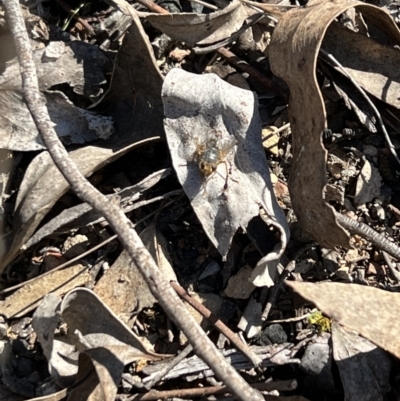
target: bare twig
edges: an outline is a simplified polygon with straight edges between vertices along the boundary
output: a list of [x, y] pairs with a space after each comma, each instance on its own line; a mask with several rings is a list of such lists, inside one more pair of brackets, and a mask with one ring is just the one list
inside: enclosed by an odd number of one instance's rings
[[56, 0], [57, 3], [66, 11], [71, 14], [73, 18], [82, 24], [82, 25], [91, 36], [95, 36], [96, 34], [94, 30], [90, 24], [83, 18], [76, 14], [69, 4], [66, 3], [62, 0]]
[[268, 301], [265, 307], [262, 315], [261, 318], [263, 321], [267, 320], [270, 312], [273, 306], [276, 302], [278, 295], [280, 291], [283, 287], [284, 286], [284, 282], [290, 273], [294, 270], [295, 266], [295, 260], [293, 260], [288, 263], [280, 275], [278, 283], [273, 286], [269, 295]]
[[[43, 277], [53, 273], [66, 267], [78, 261], [88, 255], [101, 248], [105, 245], [111, 242], [116, 239], [117, 239], [117, 235], [113, 235], [100, 243], [79, 255], [56, 267], [44, 273], [26, 281], [4, 289], [0, 291], [0, 295], [8, 293], [18, 289]], [[156, 210], [147, 215], [143, 218], [138, 221], [134, 224], [134, 227], [139, 224], [145, 221], [149, 218], [159, 212]], [[164, 206], [165, 208], [174, 202], [174, 199], [166, 204]]]
[[[130, 5], [127, 1], [123, 0], [105, 0], [107, 1], [105, 2], [114, 7], [116, 7], [122, 12], [126, 15], [131, 15], [132, 11], [129, 9], [134, 9], [132, 5]], [[164, 14], [170, 14], [167, 10], [156, 4], [151, 0], [137, 0], [138, 3], [146, 7], [151, 11], [155, 13]]]
[[153, 387], [171, 370], [180, 362], [184, 359], [193, 351], [193, 348], [189, 343], [182, 352], [173, 359], [171, 363], [165, 365], [157, 374], [157, 375], [152, 378], [150, 382], [146, 383], [145, 382], [145, 387], [149, 390]]
[[387, 143], [390, 151], [393, 156], [400, 165], [400, 160], [396, 152], [395, 147], [391, 141], [391, 140], [384, 124], [381, 116], [377, 108], [366, 93], [356, 81], [356, 80], [351, 77], [345, 69], [333, 55], [325, 50], [321, 48], [320, 51], [326, 58], [341, 70], [341, 71], [352, 83], [364, 98], [367, 102], [374, 112], [379, 122], [379, 124], [385, 137]]
[[[146, 394], [142, 395], [135, 395], [127, 399], [130, 401], [149, 401], [163, 399], [168, 399], [176, 397], [188, 397], [192, 398], [220, 394], [227, 393], [228, 389], [224, 386], [214, 386], [210, 387], [200, 388], [182, 389], [159, 391], [153, 390]], [[280, 381], [264, 383], [258, 383], [250, 384], [250, 386], [261, 391], [271, 391], [275, 390], [282, 391], [294, 391], [297, 387], [297, 380], [287, 380], [285, 381]]]
[[269, 78], [250, 65], [246, 62], [242, 60], [229, 50], [224, 47], [218, 48], [218, 53], [224, 57], [227, 61], [239, 69], [243, 71], [248, 73], [251, 77], [258, 81], [266, 90], [272, 91], [280, 95], [285, 99], [288, 97], [288, 93], [281, 87]]
[[339, 213], [335, 213], [336, 219], [341, 226], [349, 231], [354, 234], [357, 234], [371, 242], [375, 246], [381, 250], [386, 252], [395, 258], [400, 261], [400, 247], [395, 244], [364, 223], [359, 222], [352, 219]]
[[262, 358], [257, 355], [244, 343], [219, 319], [207, 308], [192, 297], [176, 282], [171, 282], [172, 286], [179, 296], [183, 299], [195, 309], [202, 315], [209, 320], [210, 323], [216, 328], [240, 351], [246, 356], [255, 367], [260, 366], [262, 362]]
[[291, 318], [284, 319], [280, 319], [268, 321], [265, 322], [265, 324], [269, 324], [284, 323], [298, 322], [303, 320], [307, 318], [313, 314], [311, 313], [306, 313], [308, 314], [304, 314], [304, 315]]
[[[15, 43], [22, 76], [24, 98], [30, 111], [42, 138], [54, 162], [79, 198], [88, 203], [105, 217], [128, 253], [141, 272], [153, 295], [167, 314], [184, 333], [192, 345], [195, 351], [238, 398], [243, 401], [252, 400], [262, 401], [263, 397], [258, 391], [251, 388], [248, 384], [222, 356], [194, 319], [187, 310], [171, 286], [163, 277], [156, 263], [128, 219], [117, 204], [112, 203], [99, 191], [90, 184], [71, 160], [66, 150], [61, 143], [54, 129], [54, 124], [51, 120], [39, 89], [38, 80], [30, 42], [23, 18], [18, 0], [3, 0], [9, 27]], [[136, 14], [132, 13], [132, 17], [136, 26], [142, 26]]]
[[188, 0], [191, 2], [199, 4], [204, 6], [205, 7], [215, 11], [218, 11], [219, 9], [217, 6], [213, 5], [201, 0]]

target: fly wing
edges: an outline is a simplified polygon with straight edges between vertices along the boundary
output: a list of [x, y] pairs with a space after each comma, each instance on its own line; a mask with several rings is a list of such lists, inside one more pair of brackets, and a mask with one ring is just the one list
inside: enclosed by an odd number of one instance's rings
[[237, 142], [235, 138], [232, 135], [231, 137], [222, 139], [218, 142], [218, 148], [220, 152], [222, 160], [223, 159], [224, 159], [233, 149]]

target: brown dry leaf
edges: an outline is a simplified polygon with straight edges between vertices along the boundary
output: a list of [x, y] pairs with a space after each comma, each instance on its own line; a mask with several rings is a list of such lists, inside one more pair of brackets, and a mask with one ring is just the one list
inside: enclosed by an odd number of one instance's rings
[[[125, 250], [124, 249], [120, 255], [111, 267], [103, 276], [96, 285], [94, 291], [102, 300], [124, 323], [128, 323], [132, 315], [132, 311], [136, 310], [140, 305], [140, 309], [151, 307], [156, 301], [151, 292], [142, 275]], [[155, 224], [151, 224], [139, 235], [149, 250], [156, 261], [166, 280], [177, 280], [176, 276], [172, 268], [164, 254], [163, 248], [157, 240]]]
[[319, 283], [321, 284], [294, 282], [286, 281], [287, 285], [292, 288], [304, 298], [314, 303], [326, 315], [343, 325], [358, 332], [363, 336], [378, 346], [400, 358], [400, 344], [398, 337], [400, 330], [400, 323], [397, 317], [397, 312], [400, 307], [400, 295], [375, 288], [353, 284], [333, 283]]
[[389, 379], [391, 368], [390, 356], [367, 340], [333, 322], [332, 329], [333, 356], [338, 367], [342, 382], [346, 401], [382, 401], [386, 399], [385, 394], [390, 390]]
[[78, 371], [75, 384], [69, 393], [67, 400], [72, 401], [114, 401], [124, 368], [127, 364], [143, 358], [143, 354], [139, 352], [132, 347], [125, 345], [112, 345], [89, 349], [79, 354], [79, 362]]
[[278, 145], [280, 137], [278, 133], [276, 133], [277, 127], [271, 126], [267, 126], [269, 127], [264, 127], [262, 130], [263, 146], [267, 151], [276, 156], [278, 155]]
[[255, 288], [255, 287], [249, 280], [252, 273], [252, 269], [250, 266], [246, 266], [241, 268], [237, 274], [232, 276], [229, 280], [228, 284], [224, 292], [226, 296], [236, 299], [248, 299]]
[[145, 18], [157, 29], [176, 40], [184, 42], [191, 46], [196, 44], [201, 45], [206, 45], [221, 41], [229, 37], [236, 32], [242, 27], [244, 21], [248, 16], [248, 12], [240, 1], [232, 1], [229, 5], [222, 10], [214, 12], [210, 14], [178, 13], [171, 15], [151, 14]]
[[80, 351], [78, 372], [76, 376], [76, 386], [69, 395], [68, 400], [78, 401], [95, 400], [114, 401], [121, 376], [125, 365], [136, 360], [155, 360], [160, 359], [157, 355], [149, 352], [139, 338], [91, 291], [86, 289], [78, 289], [70, 292], [64, 299], [61, 306], [61, 317], [68, 325], [70, 336], [70, 340]]
[[87, 266], [79, 265], [71, 266], [59, 271], [53, 272], [43, 277], [39, 278], [32, 283], [26, 285], [7, 298], [6, 300], [0, 302], [0, 313], [8, 318], [15, 317], [22, 317], [30, 311], [34, 309], [46, 294], [53, 293], [61, 295], [66, 293], [72, 289], [83, 285], [90, 281], [91, 279]]
[[[17, 201], [15, 206], [13, 231], [6, 236], [1, 243], [0, 254], [0, 273], [18, 253], [21, 246], [28, 240], [42, 220], [61, 196], [68, 191], [69, 185], [52, 161], [48, 153], [44, 152], [36, 157], [31, 163], [26, 171], [18, 193]], [[115, 144], [111, 148], [102, 147], [88, 146], [69, 153], [71, 158], [77, 166], [81, 173], [87, 177], [98, 169], [122, 156], [127, 152], [152, 140], [158, 140], [158, 138], [148, 138], [150, 139], [135, 143], [125, 147]]]
[[[191, 74], [179, 69], [173, 69], [168, 73], [163, 88], [163, 96], [165, 111], [165, 129], [175, 171], [186, 194], [207, 235], [223, 257], [227, 256], [233, 237], [239, 228], [246, 230], [254, 217], [261, 216], [263, 227], [267, 225], [275, 227], [280, 234], [280, 242], [260, 260], [252, 273], [251, 280], [255, 286], [272, 286], [276, 275], [278, 262], [286, 246], [289, 235], [286, 219], [276, 200], [271, 183], [269, 171], [261, 141], [261, 127], [257, 101], [253, 93], [230, 85], [213, 74], [199, 75]], [[199, 150], [216, 149], [226, 157], [219, 158], [215, 171], [206, 177], [199, 167], [198, 154]]]
[[[400, 89], [400, 53], [396, 48], [380, 44], [375, 40], [362, 34], [353, 31], [342, 26], [337, 23], [332, 23], [327, 31], [322, 45], [324, 49], [333, 55], [339, 62], [350, 76], [356, 80], [358, 84], [375, 97], [399, 109], [400, 107], [400, 99], [399, 95]], [[381, 11], [378, 12], [383, 14], [379, 26], [380, 31], [388, 34], [394, 43], [400, 44], [400, 33], [391, 17]], [[364, 8], [360, 8], [361, 12], [370, 18], [376, 19], [376, 9], [372, 8], [366, 13]], [[341, 74], [341, 70], [336, 68]]]
[[317, 56], [326, 31], [335, 18], [348, 9], [355, 7], [368, 16], [369, 20], [381, 27], [385, 24], [388, 35], [393, 38], [398, 38], [398, 32], [388, 15], [376, 7], [348, 0], [323, 1], [311, 0], [305, 8], [292, 10], [282, 15], [274, 32], [269, 51], [272, 72], [287, 82], [290, 90], [289, 116], [292, 130], [293, 152], [292, 172], [289, 184], [293, 208], [303, 229], [313, 236], [322, 246], [331, 248], [337, 245], [349, 247], [349, 236], [336, 222], [333, 208], [322, 199], [323, 190], [326, 183], [326, 151], [322, 144], [321, 132], [327, 127], [326, 112], [321, 93], [317, 83], [315, 73]]

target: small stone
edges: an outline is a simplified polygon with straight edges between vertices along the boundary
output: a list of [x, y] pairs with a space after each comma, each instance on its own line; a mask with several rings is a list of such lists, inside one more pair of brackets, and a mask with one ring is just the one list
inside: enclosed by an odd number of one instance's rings
[[306, 373], [315, 375], [321, 373], [325, 366], [330, 366], [331, 362], [331, 357], [329, 341], [330, 337], [330, 333], [324, 333], [316, 339], [315, 342], [309, 344], [306, 348], [303, 356], [301, 360], [301, 364], [300, 366]]
[[262, 345], [281, 344], [287, 342], [288, 338], [288, 337], [282, 326], [279, 324], [272, 324], [268, 326], [267, 326], [263, 332], [261, 334], [258, 340], [258, 344]]

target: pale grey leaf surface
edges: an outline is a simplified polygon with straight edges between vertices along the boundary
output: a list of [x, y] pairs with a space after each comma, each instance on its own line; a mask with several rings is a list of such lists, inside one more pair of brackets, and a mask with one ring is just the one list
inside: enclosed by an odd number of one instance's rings
[[[65, 145], [76, 144], [81, 144], [99, 139], [106, 139], [110, 137], [114, 131], [113, 121], [111, 117], [102, 116], [97, 114], [77, 107], [61, 92], [57, 91], [43, 93], [42, 95], [46, 104], [55, 129], [60, 139]], [[0, 91], [0, 108], [2, 111], [0, 118], [0, 147], [6, 149], [21, 151], [33, 151], [45, 149], [44, 145], [35, 124], [30, 112], [27, 107], [20, 91]]]
[[[228, 252], [234, 235], [240, 227], [245, 231], [250, 220], [260, 214], [260, 208], [267, 212], [263, 219], [267, 224], [275, 227], [280, 233], [280, 241], [273, 251], [260, 260], [252, 274], [251, 281], [258, 286], [271, 286], [275, 277], [277, 264], [287, 244], [289, 232], [284, 215], [277, 202], [273, 192], [269, 171], [261, 141], [261, 127], [257, 99], [253, 93], [227, 84], [214, 74], [200, 75], [191, 74], [179, 69], [174, 69], [167, 75], [163, 88], [163, 96], [165, 115], [164, 125], [174, 167], [178, 177], [206, 233], [220, 253], [225, 258]], [[199, 167], [199, 142], [203, 150], [210, 146], [221, 150], [227, 143], [231, 143], [233, 138], [235, 144], [217, 163], [216, 170], [206, 178]]]

